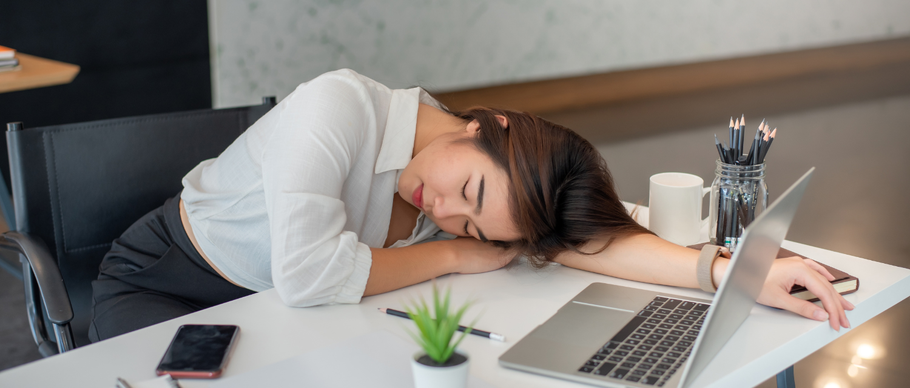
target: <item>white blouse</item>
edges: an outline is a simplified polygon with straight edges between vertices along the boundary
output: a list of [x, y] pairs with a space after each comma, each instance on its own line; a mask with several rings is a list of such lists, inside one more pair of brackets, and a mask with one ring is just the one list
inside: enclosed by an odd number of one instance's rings
[[[442, 105], [421, 89], [393, 90], [352, 70], [344, 69], [324, 74], [300, 86], [247, 130], [217, 158], [204, 161], [185, 176], [181, 193], [192, 230], [201, 249], [217, 268], [235, 283], [255, 291], [260, 291], [275, 287], [284, 302], [292, 306], [310, 306], [329, 303], [359, 303], [364, 291], [371, 265], [371, 247], [381, 248], [387, 238], [393, 200], [401, 172], [410, 161], [415, 137], [418, 102], [443, 109]], [[395, 243], [392, 247], [406, 246], [434, 239], [451, 239], [453, 235], [443, 232], [421, 213], [410, 237]]]

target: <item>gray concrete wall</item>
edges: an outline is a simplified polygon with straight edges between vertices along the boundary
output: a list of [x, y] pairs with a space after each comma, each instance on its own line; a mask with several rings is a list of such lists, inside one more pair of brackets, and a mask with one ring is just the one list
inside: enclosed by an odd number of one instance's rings
[[295, 86], [324, 72], [346, 66], [393, 87], [421, 86], [438, 92], [492, 85], [776, 52], [874, 40], [910, 34], [910, 2], [903, 0], [829, 0], [744, 2], [732, 0], [629, 1], [621, 0], [298, 0], [209, 0], [214, 106], [221, 107], [257, 103], [263, 95], [286, 96]]

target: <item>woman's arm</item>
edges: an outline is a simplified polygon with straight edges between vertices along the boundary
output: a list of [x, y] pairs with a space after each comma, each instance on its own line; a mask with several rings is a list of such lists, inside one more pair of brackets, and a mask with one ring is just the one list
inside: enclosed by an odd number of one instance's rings
[[[671, 243], [650, 234], [639, 234], [616, 239], [606, 250], [594, 255], [586, 255], [570, 251], [565, 252], [557, 257], [556, 262], [571, 267], [621, 278], [651, 283], [699, 289], [696, 274], [698, 251]], [[852, 310], [853, 306], [837, 293], [829, 282], [834, 277], [814, 261], [794, 258], [775, 260], [757, 302], [773, 307], [785, 309], [811, 319], [822, 320], [828, 319], [832, 328], [850, 327], [843, 310]], [[801, 284], [820, 297], [824, 308], [789, 295], [789, 289], [795, 284]], [[720, 285], [729, 262], [728, 258], [717, 258], [712, 269], [714, 285]], [[581, 250], [592, 253], [604, 245], [604, 241], [593, 241]]]
[[[694, 250], [670, 243], [653, 235], [647, 234], [638, 234], [622, 238], [617, 238], [608, 248], [596, 255], [587, 255], [571, 251], [566, 251], [557, 257], [556, 262], [571, 267], [615, 277], [650, 283], [692, 288], [698, 288], [696, 273], [696, 264], [699, 252]], [[591, 241], [581, 251], [592, 252], [603, 246], [604, 241]], [[719, 279], [716, 271], [719, 266], [715, 266], [715, 280]]]
[[364, 296], [379, 294], [422, 282], [450, 273], [479, 273], [498, 269], [506, 265], [513, 257], [505, 251], [490, 244], [485, 244], [473, 238], [457, 238], [453, 240], [436, 241], [397, 248], [371, 248], [372, 262]]

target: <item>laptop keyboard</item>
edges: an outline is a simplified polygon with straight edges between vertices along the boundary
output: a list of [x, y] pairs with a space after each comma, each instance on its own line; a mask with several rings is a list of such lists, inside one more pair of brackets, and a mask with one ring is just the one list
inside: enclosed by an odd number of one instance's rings
[[610, 340], [597, 351], [578, 371], [584, 373], [637, 383], [662, 387], [666, 382], [684, 363], [690, 354], [692, 346], [703, 324], [705, 315], [710, 305], [706, 304], [664, 297], [656, 297]]

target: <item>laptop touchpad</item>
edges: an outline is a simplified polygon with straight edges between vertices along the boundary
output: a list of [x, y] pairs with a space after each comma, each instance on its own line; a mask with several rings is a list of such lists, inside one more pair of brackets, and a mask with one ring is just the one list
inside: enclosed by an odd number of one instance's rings
[[573, 299], [577, 303], [588, 303], [594, 305], [623, 310], [627, 310], [632, 313], [636, 313], [649, 303], [656, 296], [653, 292], [632, 288], [618, 286], [602, 283], [593, 283]]
[[635, 315], [636, 313], [577, 303], [567, 303], [559, 312], [533, 332], [533, 336], [560, 343], [594, 348], [605, 343]]

